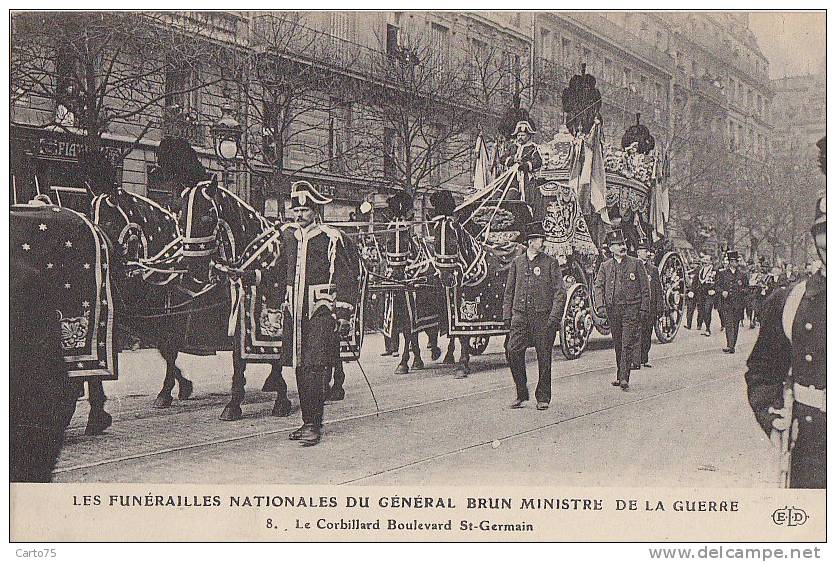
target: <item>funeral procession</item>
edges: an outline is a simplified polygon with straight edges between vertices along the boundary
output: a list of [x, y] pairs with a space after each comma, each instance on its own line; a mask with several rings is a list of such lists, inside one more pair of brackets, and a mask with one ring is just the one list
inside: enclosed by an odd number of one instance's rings
[[11, 482], [670, 487], [826, 488], [826, 153], [824, 41], [798, 43], [774, 30], [776, 14], [739, 12], [288, 11], [14, 12], [10, 14], [10, 478]]

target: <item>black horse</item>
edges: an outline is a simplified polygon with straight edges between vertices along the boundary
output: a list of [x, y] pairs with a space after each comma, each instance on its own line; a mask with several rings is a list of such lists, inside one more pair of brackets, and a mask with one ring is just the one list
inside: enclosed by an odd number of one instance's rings
[[183, 233], [183, 263], [191, 279], [198, 283], [218, 283], [234, 295], [230, 303], [230, 316], [227, 323], [233, 351], [233, 372], [231, 396], [220, 417], [227, 421], [241, 419], [246, 380], [244, 376], [246, 362], [263, 362], [271, 364], [271, 372], [262, 390], [278, 392], [272, 414], [278, 416], [290, 415], [291, 405], [287, 397], [287, 386], [282, 376], [281, 351], [281, 319], [280, 308], [286, 285], [280, 261], [280, 229], [233, 193], [217, 186], [216, 178], [184, 190], [181, 194], [182, 205], [178, 223]]

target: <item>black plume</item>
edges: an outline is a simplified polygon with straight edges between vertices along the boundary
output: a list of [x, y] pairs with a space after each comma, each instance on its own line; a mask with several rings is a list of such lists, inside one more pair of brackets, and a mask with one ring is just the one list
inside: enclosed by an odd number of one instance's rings
[[642, 154], [649, 154], [655, 147], [655, 139], [651, 134], [648, 128], [644, 125], [640, 123], [640, 114], [636, 113], [636, 124], [629, 127], [625, 132], [622, 138], [621, 145], [625, 149], [634, 143], [638, 143], [638, 152]]
[[115, 192], [117, 179], [117, 172], [115, 167], [108, 158], [103, 150], [96, 151], [85, 151], [80, 154], [79, 159], [79, 165], [80, 169], [89, 182], [91, 189], [97, 194], [107, 193], [111, 194]]
[[498, 126], [498, 130], [505, 139], [511, 139], [517, 123], [520, 121], [528, 121], [532, 128], [536, 130], [536, 125], [531, 119], [528, 110], [520, 107], [521, 102], [519, 94], [514, 94], [511, 104], [505, 112]]
[[164, 171], [166, 175], [183, 185], [189, 187], [206, 180], [209, 176], [205, 168], [200, 161], [197, 153], [188, 141], [182, 138], [166, 137], [160, 143], [157, 153], [158, 166]]
[[564, 89], [562, 97], [563, 110], [566, 115], [566, 125], [570, 132], [575, 135], [581, 133], [588, 134], [591, 130], [596, 119], [600, 114], [602, 103], [602, 97], [600, 92], [596, 87], [596, 81], [593, 75], [586, 74], [586, 65], [582, 64], [581, 75], [575, 75], [570, 79], [568, 87]]
[[413, 203], [411, 198], [405, 191], [398, 191], [387, 199], [387, 206], [392, 214], [393, 218], [407, 218], [413, 210]]

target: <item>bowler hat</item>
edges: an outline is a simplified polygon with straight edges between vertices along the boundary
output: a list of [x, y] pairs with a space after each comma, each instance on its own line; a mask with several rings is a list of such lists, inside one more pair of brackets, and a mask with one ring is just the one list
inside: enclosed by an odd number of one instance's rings
[[542, 221], [535, 221], [529, 222], [526, 226], [526, 240], [529, 240], [533, 238], [545, 238], [545, 232], [543, 226]]
[[625, 240], [623, 234], [620, 230], [613, 230], [606, 233], [606, 242], [607, 246], [614, 244], [624, 244]]

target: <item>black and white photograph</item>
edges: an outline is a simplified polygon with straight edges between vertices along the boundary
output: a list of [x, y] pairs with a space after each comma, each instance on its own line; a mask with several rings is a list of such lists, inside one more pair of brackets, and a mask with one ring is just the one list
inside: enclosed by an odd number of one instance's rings
[[[273, 11], [230, 9], [35, 10], [22, 5], [9, 11], [9, 463], [11, 540], [91, 541], [106, 509], [129, 518], [146, 512], [191, 518], [185, 511], [257, 507], [258, 517], [241, 517], [220, 540], [461, 541], [561, 541], [563, 536], [548, 523], [571, 512], [589, 527], [565, 531], [576, 540], [825, 540], [826, 434], [826, 12], [742, 10], [495, 10], [309, 10], [301, 4]], [[198, 529], [137, 533], [102, 527], [100, 540], [206, 540]], [[23, 523], [48, 504], [57, 510], [49, 526]], [[695, 518], [716, 517], [717, 531], [698, 531]], [[636, 524], [629, 524], [630, 498], [639, 498]], [[732, 520], [759, 530], [735, 534]]]

